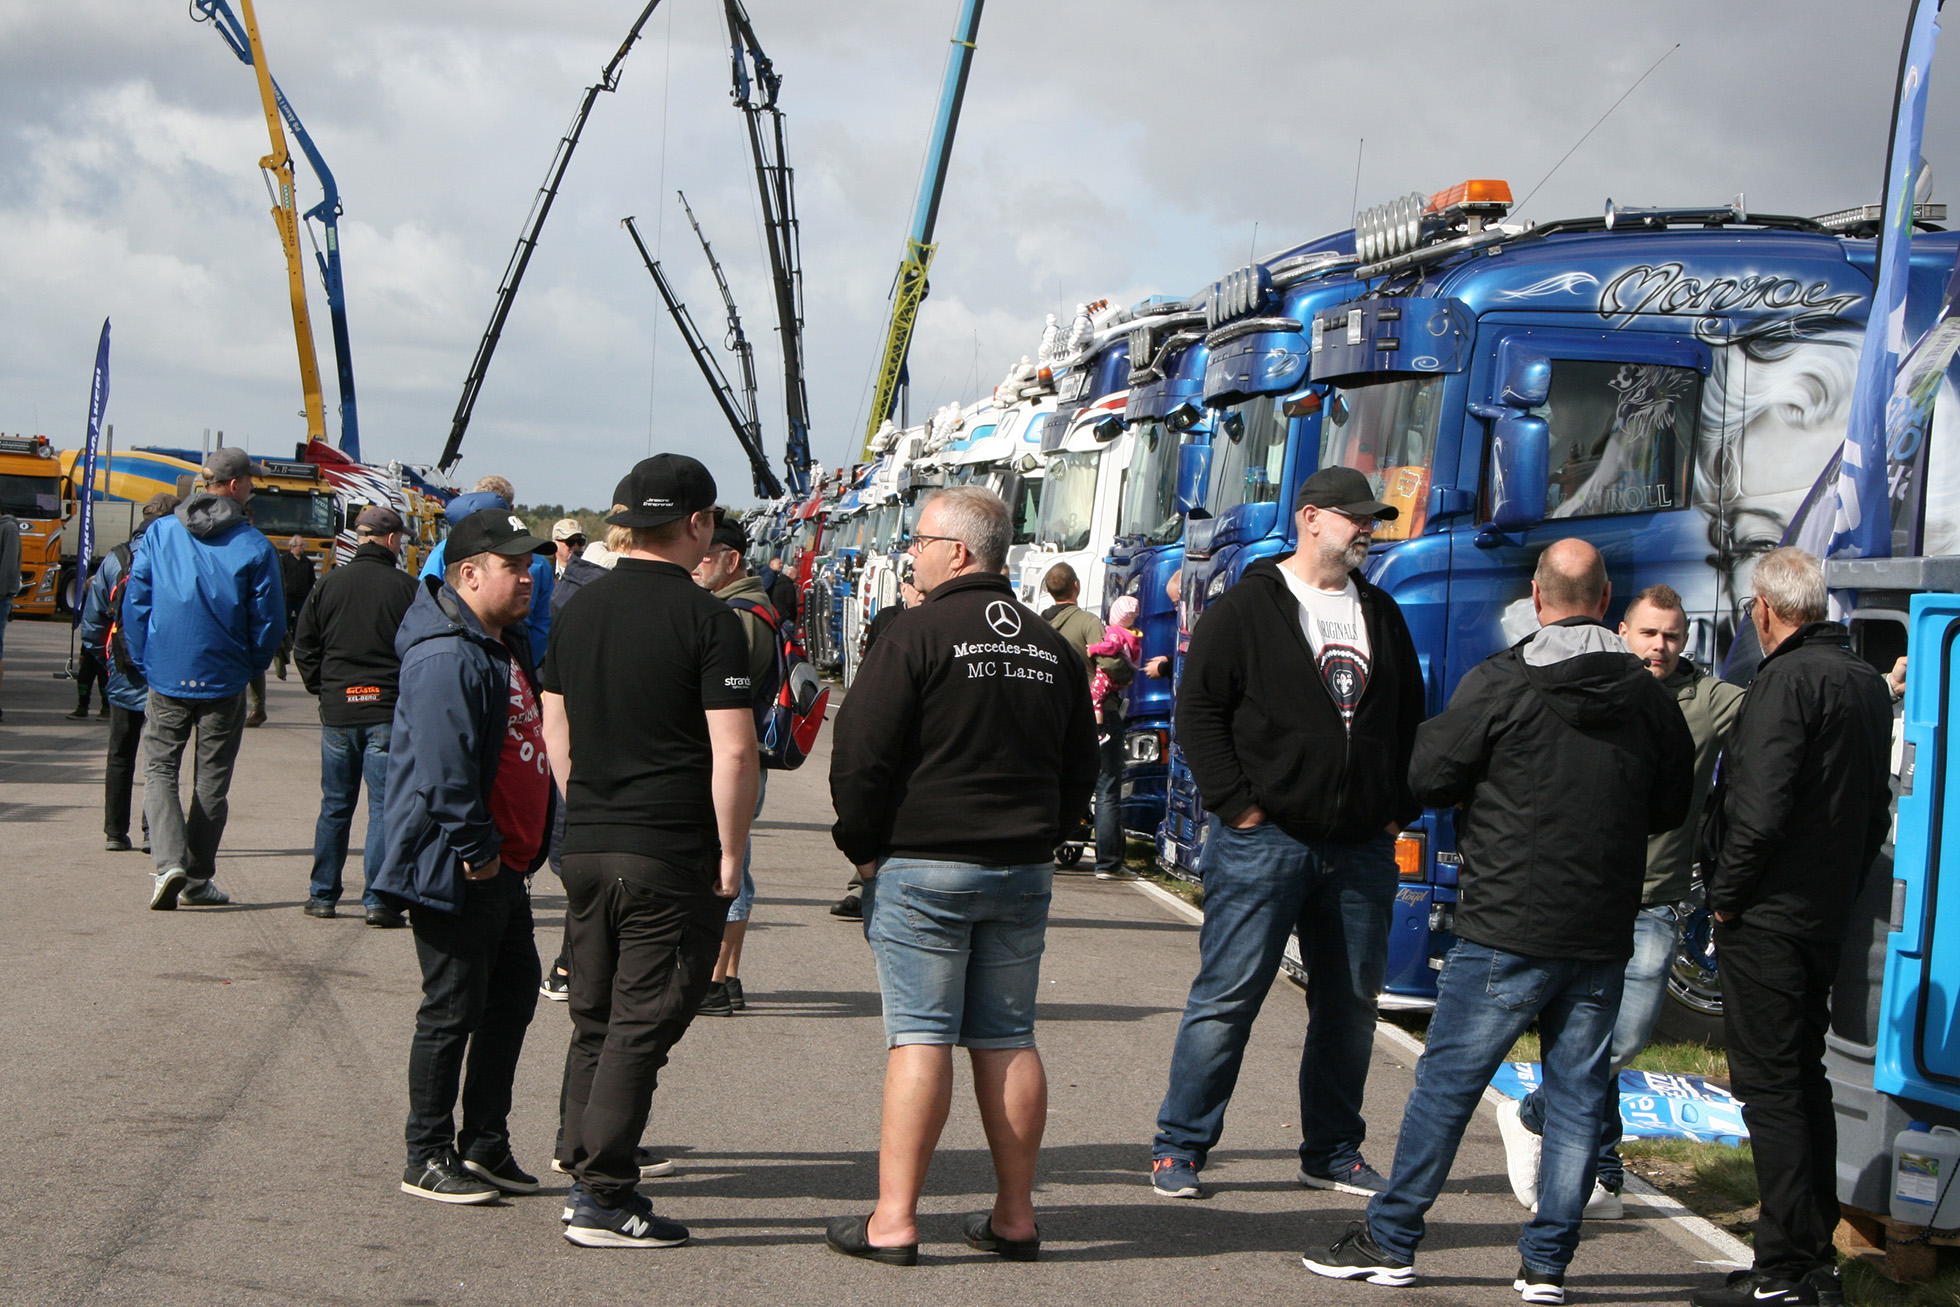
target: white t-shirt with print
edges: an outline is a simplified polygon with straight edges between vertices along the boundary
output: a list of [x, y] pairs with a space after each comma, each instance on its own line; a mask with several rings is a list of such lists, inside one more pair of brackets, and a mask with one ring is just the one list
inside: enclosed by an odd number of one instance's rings
[[1355, 583], [1350, 576], [1340, 591], [1325, 591], [1305, 583], [1288, 568], [1280, 567], [1279, 571], [1300, 607], [1301, 626], [1326, 687], [1343, 717], [1349, 727], [1368, 682], [1371, 669], [1371, 648]]

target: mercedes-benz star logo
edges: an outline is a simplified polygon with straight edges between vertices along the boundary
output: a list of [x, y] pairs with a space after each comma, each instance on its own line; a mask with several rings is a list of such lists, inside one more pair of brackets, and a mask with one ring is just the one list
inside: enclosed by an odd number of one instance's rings
[[991, 628], [1002, 637], [1014, 637], [1020, 635], [1022, 624], [1016, 605], [1007, 601], [994, 601], [988, 605], [985, 614], [986, 619]]

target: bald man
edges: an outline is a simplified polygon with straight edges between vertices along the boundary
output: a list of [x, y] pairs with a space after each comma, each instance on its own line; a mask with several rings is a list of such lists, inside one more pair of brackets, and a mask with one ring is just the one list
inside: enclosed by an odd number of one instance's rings
[[1536, 1019], [1541, 1034], [1545, 1117], [1536, 1212], [1519, 1239], [1521, 1262], [1514, 1284], [1527, 1303], [1559, 1304], [1593, 1178], [1612, 1040], [1645, 877], [1647, 837], [1682, 825], [1691, 803], [1694, 743], [1675, 700], [1604, 620], [1612, 591], [1599, 553], [1584, 541], [1566, 538], [1542, 552], [1531, 587], [1540, 629], [1466, 674], [1446, 710], [1418, 729], [1409, 780], [1417, 798], [1430, 807], [1464, 806], [1456, 821], [1462, 862], [1454, 945], [1439, 976], [1437, 1004], [1404, 1117], [1389, 1186], [1329, 1251], [1304, 1259], [1316, 1274], [1386, 1285], [1411, 1285], [1424, 1216], [1445, 1181], [1465, 1127], [1514, 1040]]

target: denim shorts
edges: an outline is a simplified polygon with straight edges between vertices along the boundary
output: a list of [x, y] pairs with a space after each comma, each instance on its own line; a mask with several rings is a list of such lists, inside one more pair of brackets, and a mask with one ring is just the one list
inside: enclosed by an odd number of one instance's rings
[[863, 881], [863, 929], [875, 957], [882, 994], [888, 1046], [920, 1044], [999, 1049], [1032, 1047], [1035, 1005], [1051, 895], [1052, 863], [997, 867], [952, 862], [891, 858], [882, 862], [876, 875]]

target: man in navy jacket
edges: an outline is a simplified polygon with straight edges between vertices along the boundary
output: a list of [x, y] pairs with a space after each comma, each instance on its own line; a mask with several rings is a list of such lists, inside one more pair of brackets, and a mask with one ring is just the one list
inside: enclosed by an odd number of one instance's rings
[[[533, 1193], [539, 1185], [512, 1157], [507, 1126], [514, 1076], [541, 979], [526, 878], [544, 859], [553, 801], [525, 623], [531, 604], [530, 556], [553, 549], [506, 510], [492, 508], [469, 515], [451, 532], [444, 578], [425, 578], [398, 632], [399, 688], [392, 725], [384, 819], [385, 851], [373, 887], [384, 902], [408, 907], [425, 990], [410, 1054], [405, 1193], [449, 1203], [486, 1204], [503, 1192]], [[467, 1060], [460, 1131], [451, 1117]]]

